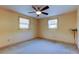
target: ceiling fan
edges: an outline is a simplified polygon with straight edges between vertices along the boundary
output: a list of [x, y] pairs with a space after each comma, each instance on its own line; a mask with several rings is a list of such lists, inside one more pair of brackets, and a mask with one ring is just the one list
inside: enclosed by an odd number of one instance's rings
[[48, 6], [42, 7], [44, 8], [32, 6], [32, 8], [36, 11], [28, 12], [31, 13], [36, 13], [37, 15], [38, 16], [42, 14], [47, 15], [48, 15], [48, 13], [43, 11], [46, 10], [50, 7]]

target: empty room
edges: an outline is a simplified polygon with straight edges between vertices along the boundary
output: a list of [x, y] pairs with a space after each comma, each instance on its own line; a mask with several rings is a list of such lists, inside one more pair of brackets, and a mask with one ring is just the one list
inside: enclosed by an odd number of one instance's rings
[[79, 52], [79, 33], [77, 32], [79, 32], [78, 28], [79, 30], [79, 6], [77, 5], [0, 5], [0, 54], [78, 54]]

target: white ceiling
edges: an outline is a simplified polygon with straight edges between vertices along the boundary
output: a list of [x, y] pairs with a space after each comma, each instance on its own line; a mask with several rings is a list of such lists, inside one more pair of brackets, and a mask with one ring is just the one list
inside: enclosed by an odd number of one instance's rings
[[[21, 13], [25, 15], [37, 18], [45, 18], [46, 17], [58, 15], [68, 12], [76, 10], [78, 6], [76, 5], [49, 5], [49, 9], [48, 9], [44, 11], [50, 14], [46, 15], [41, 14], [39, 17], [36, 17], [38, 16], [34, 13], [27, 13], [33, 11], [34, 11], [34, 10], [31, 5], [4, 5], [6, 6], [2, 6], [2, 7], [13, 10], [14, 11]], [[40, 6], [43, 7], [45, 6]]]

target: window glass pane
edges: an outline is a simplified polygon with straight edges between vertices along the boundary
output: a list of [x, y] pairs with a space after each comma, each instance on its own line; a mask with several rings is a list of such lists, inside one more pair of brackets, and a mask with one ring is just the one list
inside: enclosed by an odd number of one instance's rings
[[52, 19], [54, 20], [48, 20], [48, 28], [57, 28], [57, 19]]
[[20, 23], [25, 23], [29, 24], [29, 20], [24, 18], [20, 18]]
[[20, 26], [19, 24], [20, 28], [24, 29], [25, 28], [29, 28], [29, 26], [27, 25], [20, 24]]
[[19, 25], [20, 29], [28, 29], [29, 27], [29, 20], [24, 18], [19, 18]]

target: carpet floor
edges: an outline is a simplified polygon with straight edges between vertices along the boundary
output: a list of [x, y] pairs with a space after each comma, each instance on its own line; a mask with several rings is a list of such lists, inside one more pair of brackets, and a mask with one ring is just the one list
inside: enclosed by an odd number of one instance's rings
[[32, 40], [19, 44], [9, 47], [5, 48], [6, 49], [1, 49], [0, 52], [2, 54], [78, 54], [79, 52], [75, 46], [67, 44], [55, 42], [52, 42], [44, 39], [40, 40], [41, 39], [34, 39], [36, 40]]

